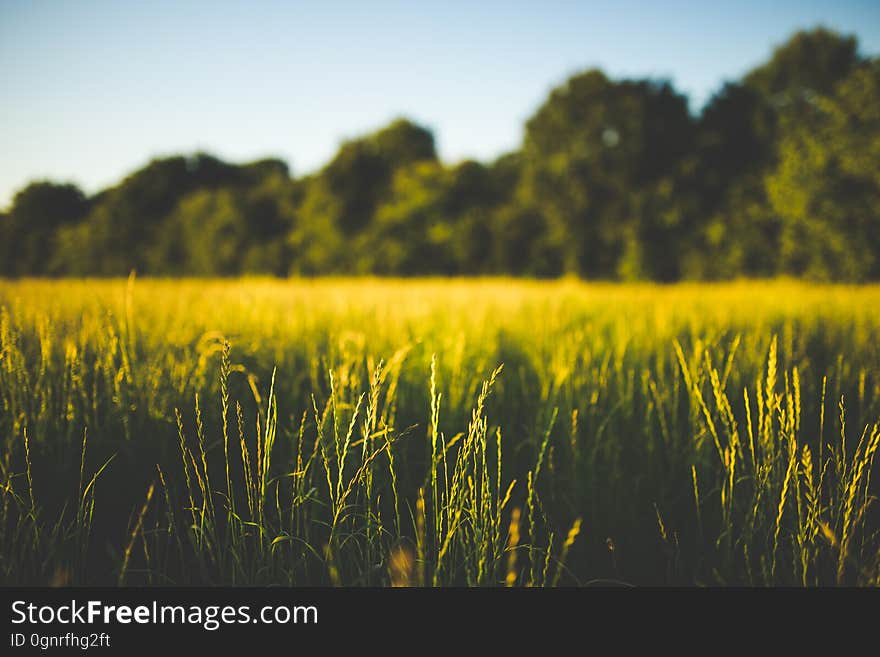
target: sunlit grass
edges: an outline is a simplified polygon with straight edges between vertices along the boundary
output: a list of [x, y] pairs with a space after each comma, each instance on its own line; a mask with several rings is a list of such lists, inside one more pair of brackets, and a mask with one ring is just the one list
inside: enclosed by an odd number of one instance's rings
[[663, 286], [484, 280], [129, 280], [0, 282], [0, 430], [5, 440], [0, 472], [0, 576], [5, 583], [139, 583], [405, 585], [703, 584], [815, 585], [880, 583], [880, 548], [874, 459], [880, 440], [880, 287], [816, 286], [787, 281]]

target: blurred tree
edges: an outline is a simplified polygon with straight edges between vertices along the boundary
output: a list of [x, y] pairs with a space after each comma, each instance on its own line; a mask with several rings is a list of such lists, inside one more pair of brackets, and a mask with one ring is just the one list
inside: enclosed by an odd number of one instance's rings
[[191, 194], [182, 199], [167, 223], [168, 230], [163, 232], [167, 239], [162, 241], [170, 249], [160, 252], [161, 257], [159, 261], [176, 269], [175, 273], [192, 275], [213, 276], [231, 275], [240, 272], [247, 227], [239, 200], [233, 192], [227, 189], [214, 190], [202, 189]]
[[301, 221], [287, 239], [294, 256], [292, 272], [304, 274], [353, 272], [364, 264], [356, 262], [354, 252], [345, 246], [345, 240], [352, 239], [373, 222], [377, 208], [390, 194], [395, 172], [418, 162], [437, 162], [433, 136], [428, 130], [405, 119], [397, 119], [386, 127], [372, 134], [343, 143], [334, 159], [324, 169], [304, 183], [304, 197], [299, 212]]
[[286, 276], [291, 268], [292, 254], [287, 237], [297, 223], [298, 217], [297, 207], [300, 196], [300, 190], [289, 178], [285, 167], [285, 171], [275, 170], [264, 177], [259, 185], [247, 188], [241, 192], [243, 198], [241, 206], [246, 230], [240, 269], [240, 273], [254, 273]]
[[452, 168], [448, 177], [448, 184], [442, 203], [442, 211], [451, 220], [453, 228], [451, 246], [456, 273], [473, 275], [492, 273], [494, 269], [493, 256], [493, 213], [504, 198], [506, 191], [503, 187], [503, 181], [499, 180], [495, 169], [468, 159]]
[[565, 259], [568, 246], [565, 233], [560, 224], [550, 224], [545, 213], [519, 202], [514, 202], [501, 207], [496, 213], [494, 219], [495, 247], [493, 260], [496, 264], [496, 271], [507, 274], [545, 278], [559, 277], [565, 270]]
[[775, 118], [771, 109], [759, 92], [742, 84], [728, 83], [709, 100], [701, 115], [698, 128], [697, 149], [704, 172], [705, 193], [710, 194], [709, 203], [716, 204], [731, 180], [750, 172], [760, 171], [762, 167], [772, 159], [774, 145], [766, 139]]
[[343, 248], [344, 244], [343, 235], [337, 222], [340, 212], [340, 206], [337, 199], [328, 191], [325, 181], [318, 175], [299, 181], [298, 188], [300, 192], [297, 213], [298, 220], [286, 238], [287, 245], [291, 253], [290, 274], [301, 275], [310, 275], [342, 273], [350, 268], [351, 253]]
[[335, 225], [347, 235], [355, 234], [370, 222], [378, 204], [389, 191], [395, 171], [416, 162], [437, 160], [433, 138], [429, 131], [404, 119], [398, 119], [385, 128], [371, 135], [344, 143], [335, 157], [319, 175], [312, 188], [313, 193], [326, 197], [319, 202], [314, 201]]
[[173, 238], [167, 233], [174, 228], [167, 221], [181, 201], [194, 191], [239, 187], [257, 183], [267, 176], [287, 177], [287, 166], [274, 159], [240, 167], [226, 163], [204, 152], [189, 157], [179, 156], [152, 160], [148, 165], [125, 178], [118, 186], [104, 192], [93, 200], [91, 213], [80, 224], [63, 229], [58, 233], [59, 247], [52, 265], [57, 271], [78, 274], [125, 275], [132, 269], [149, 274], [169, 273], [181, 269], [178, 259], [185, 246], [179, 244], [157, 256], [156, 250]]
[[[554, 91], [527, 124], [523, 150], [522, 201], [546, 215], [550, 231], [566, 234], [564, 265], [566, 271], [590, 277], [612, 277], [620, 274], [621, 258], [643, 223], [657, 222], [655, 216], [642, 216], [654, 206], [645, 200], [662, 181], [676, 175], [683, 159], [693, 146], [694, 128], [684, 97], [676, 93], [668, 83], [648, 81], [610, 81], [601, 71], [591, 70], [574, 76]], [[623, 270], [642, 272], [642, 266], [630, 262]], [[664, 233], [655, 237], [667, 241], [673, 236]]]
[[387, 126], [366, 139], [386, 162], [394, 169], [421, 161], [437, 161], [437, 157], [433, 134], [427, 129], [404, 118], [397, 118]]
[[492, 210], [491, 221], [492, 246], [491, 251], [491, 272], [540, 277], [556, 277], [563, 273], [566, 238], [560, 224], [552, 226], [547, 222], [547, 217], [534, 206], [529, 206], [522, 186], [523, 157], [521, 152], [512, 152], [499, 157], [490, 168], [496, 203]]
[[267, 179], [289, 180], [291, 176], [290, 168], [287, 163], [282, 160], [275, 158], [267, 158], [244, 164], [238, 167], [242, 184], [249, 185], [256, 185]]
[[89, 202], [79, 188], [71, 184], [59, 184], [43, 181], [30, 184], [15, 195], [9, 214], [2, 217], [2, 234], [5, 250], [0, 271], [4, 275], [42, 275], [54, 273], [51, 263], [57, 247], [56, 236], [58, 230], [78, 221], [88, 212]]
[[375, 273], [405, 275], [430, 274], [488, 274], [495, 271], [495, 236], [493, 230], [494, 215], [501, 202], [509, 195], [505, 182], [499, 179], [494, 168], [469, 160], [447, 169], [436, 162], [424, 161], [399, 169], [394, 176], [390, 192], [376, 210], [375, 220], [352, 243], [352, 250], [356, 257], [355, 270], [361, 273]]
[[8, 276], [13, 274], [15, 251], [13, 242], [12, 223], [8, 213], [0, 211], [0, 276]]
[[700, 118], [697, 152], [700, 174], [697, 181], [701, 197], [699, 213], [705, 218], [698, 230], [696, 239], [686, 258], [685, 275], [696, 278], [729, 278], [736, 275], [767, 276], [782, 273], [780, 253], [782, 234], [781, 218], [768, 197], [764, 179], [779, 161], [782, 126], [801, 122], [805, 127], [815, 120], [814, 106], [821, 94], [830, 94], [836, 85], [860, 64], [856, 39], [822, 28], [798, 32], [777, 48], [769, 61], [748, 73], [741, 83], [729, 83], [709, 101]]
[[809, 121], [789, 120], [783, 123], [778, 166], [766, 177], [767, 191], [773, 208], [782, 220], [780, 252], [781, 266], [786, 273], [823, 280], [866, 280], [880, 277], [880, 146], [880, 60], [873, 60], [855, 69], [835, 89], [833, 95], [815, 97]]
[[691, 237], [691, 242], [682, 267], [682, 275], [689, 278], [708, 279], [730, 278], [737, 275], [765, 276], [773, 274], [777, 265], [778, 224], [765, 196], [762, 176], [774, 160], [776, 146], [774, 141], [776, 114], [767, 99], [755, 89], [738, 83], [727, 83], [707, 104], [699, 119], [695, 152], [696, 172], [692, 182], [698, 192], [699, 202], [694, 211], [701, 219]]
[[393, 178], [391, 191], [386, 201], [377, 208], [375, 220], [359, 239], [352, 244], [357, 257], [356, 271], [363, 273], [375, 273], [388, 275], [449, 274], [459, 273], [454, 250], [455, 216], [451, 214], [450, 192], [453, 175], [437, 163], [428, 161], [400, 169]]
[[149, 270], [180, 275], [226, 276], [244, 273], [285, 275], [290, 267], [290, 252], [285, 238], [295, 222], [293, 187], [287, 176], [287, 167], [258, 163], [242, 167], [243, 179], [250, 186], [203, 187], [181, 199], [166, 219], [147, 255]]
[[789, 274], [836, 280], [880, 279], [880, 235], [874, 210], [880, 203], [878, 172], [877, 64], [860, 57], [855, 38], [820, 28], [795, 34], [741, 81], [726, 83], [694, 120], [683, 97], [664, 81], [610, 79], [597, 69], [578, 73], [554, 90], [527, 123], [522, 149], [486, 165], [469, 160], [449, 167], [439, 163], [431, 131], [402, 117], [374, 133], [344, 142], [333, 160], [315, 175], [294, 181], [284, 161], [269, 158], [237, 166], [203, 153], [157, 159], [89, 200], [74, 186], [39, 182], [20, 191], [6, 214], [0, 214], [0, 275], [82, 274], [125, 275], [133, 268], [148, 274], [234, 275], [239, 273], [288, 274], [511, 274], [549, 277], [570, 273], [592, 278], [675, 280]]
[[822, 26], [809, 31], [799, 31], [776, 49], [768, 62], [754, 69], [745, 76], [744, 84], [769, 99], [775, 107], [782, 108], [803, 102], [809, 103], [818, 95], [827, 95], [832, 93], [837, 83], [848, 75], [861, 61], [858, 54], [857, 39], [853, 36], [843, 36]]

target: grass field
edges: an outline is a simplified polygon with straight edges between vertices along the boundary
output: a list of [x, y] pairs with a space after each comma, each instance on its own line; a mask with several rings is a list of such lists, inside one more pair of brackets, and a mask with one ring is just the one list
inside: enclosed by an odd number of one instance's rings
[[880, 438], [880, 288], [816, 286], [792, 282], [660, 286], [511, 281], [244, 280], [178, 281], [0, 281], [0, 485], [0, 584], [12, 584], [555, 585], [880, 585], [880, 523], [875, 456]]

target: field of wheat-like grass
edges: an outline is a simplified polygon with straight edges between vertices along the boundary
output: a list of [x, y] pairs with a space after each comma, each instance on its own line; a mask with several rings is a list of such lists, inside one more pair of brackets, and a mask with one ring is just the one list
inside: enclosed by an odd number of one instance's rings
[[664, 286], [485, 280], [129, 280], [0, 281], [0, 585], [101, 584], [524, 586], [581, 585], [880, 585], [880, 513], [876, 456], [880, 433], [880, 287], [813, 286], [789, 281]]

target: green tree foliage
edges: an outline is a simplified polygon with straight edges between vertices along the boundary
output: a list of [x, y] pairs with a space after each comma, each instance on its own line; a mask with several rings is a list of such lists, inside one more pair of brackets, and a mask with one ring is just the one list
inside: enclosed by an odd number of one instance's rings
[[[555, 90], [526, 125], [523, 178], [524, 197], [528, 204], [540, 208], [552, 230], [561, 231], [567, 235], [564, 256], [565, 271], [591, 277], [611, 276], [624, 272], [641, 272], [645, 263], [631, 248], [645, 222], [663, 223], [653, 198], [659, 186], [668, 186], [691, 147], [694, 129], [685, 98], [675, 93], [669, 84], [650, 81], [611, 81], [600, 71], [592, 70], [575, 76]], [[672, 238], [661, 229], [662, 238]]]
[[493, 212], [493, 227], [492, 266], [495, 271], [535, 277], [557, 277], [564, 272], [565, 235], [558, 225], [551, 226], [542, 212], [526, 198], [522, 182], [523, 158], [521, 151], [502, 156], [492, 165], [492, 172], [498, 194], [499, 207]]
[[90, 204], [80, 189], [70, 184], [56, 184], [46, 181], [31, 183], [16, 194], [10, 212], [0, 217], [0, 236], [4, 244], [0, 253], [3, 257], [0, 267], [0, 274], [15, 276], [28, 275], [43, 275], [52, 273], [51, 257], [56, 247], [56, 236], [58, 231], [82, 218], [88, 210]]
[[339, 152], [315, 180], [310, 192], [321, 199], [315, 201], [314, 211], [325, 214], [345, 235], [354, 234], [366, 226], [372, 219], [377, 206], [389, 192], [395, 172], [401, 168], [420, 161], [437, 162], [432, 133], [404, 119], [398, 119], [386, 128], [365, 138], [348, 141], [342, 145]]
[[363, 264], [351, 250], [351, 240], [364, 241], [357, 236], [373, 224], [378, 206], [389, 197], [396, 172], [420, 162], [437, 163], [437, 158], [432, 132], [401, 117], [374, 134], [344, 142], [333, 160], [317, 174], [302, 182], [302, 202], [299, 211], [300, 222], [288, 236], [288, 246], [292, 253], [291, 272], [299, 274], [351, 273]]
[[287, 273], [290, 257], [286, 237], [294, 225], [295, 212], [286, 171], [257, 169], [264, 178], [254, 178], [254, 186], [213, 188], [202, 188], [182, 198], [165, 222], [163, 230], [150, 252], [151, 269], [161, 270], [164, 263], [173, 263], [174, 274], [208, 276], [227, 276], [242, 273], [282, 275]]
[[425, 162], [399, 171], [393, 181], [393, 192], [385, 203], [378, 208], [374, 223], [367, 234], [357, 242], [355, 250], [358, 255], [357, 270], [382, 274], [408, 273], [415, 274], [437, 273], [444, 274], [454, 273], [451, 244], [453, 231], [450, 219], [444, 208], [448, 186], [448, 173], [440, 164]]
[[692, 243], [686, 255], [682, 273], [689, 278], [720, 279], [742, 274], [753, 276], [768, 276], [776, 273], [778, 222], [770, 211], [764, 190], [763, 174], [775, 159], [775, 144], [768, 136], [775, 133], [776, 112], [765, 96], [751, 87], [738, 83], [728, 83], [708, 102], [699, 119], [695, 152], [696, 171], [692, 181], [699, 198], [695, 211], [699, 218], [691, 235]]
[[855, 38], [819, 28], [795, 34], [740, 80], [725, 83], [696, 117], [689, 111], [686, 99], [664, 80], [613, 80], [597, 69], [578, 73], [553, 90], [526, 124], [522, 148], [487, 164], [471, 161], [448, 165], [439, 162], [432, 131], [402, 117], [375, 132], [343, 142], [334, 158], [317, 173], [293, 180], [285, 163], [274, 158], [237, 166], [203, 153], [155, 159], [114, 187], [87, 198], [74, 186], [40, 182], [24, 188], [0, 217], [0, 275], [125, 275], [130, 271], [160, 275], [224, 276], [242, 274], [518, 275], [544, 277], [574, 274], [588, 278], [661, 281], [792, 275], [827, 280], [877, 280], [880, 276], [878, 111], [877, 64], [860, 56]]
[[354, 243], [354, 250], [357, 255], [356, 272], [409, 275], [426, 274], [476, 274], [492, 272], [492, 213], [500, 197], [500, 190], [496, 190], [490, 169], [476, 162], [467, 161], [448, 169], [435, 162], [423, 161], [399, 170], [392, 181], [391, 193], [377, 209], [374, 223]]
[[[798, 124], [805, 131], [811, 130], [817, 118], [814, 108], [818, 97], [832, 93], [837, 84], [852, 72], [861, 62], [855, 38], [842, 36], [823, 28], [797, 33], [776, 49], [769, 61], [746, 74], [741, 82], [728, 84], [710, 101], [700, 117], [697, 156], [699, 164], [700, 222], [694, 247], [689, 251], [684, 274], [693, 278], [729, 278], [737, 275], [760, 276], [801, 273], [791, 260], [782, 255], [785, 219], [768, 196], [765, 180], [785, 155], [782, 151], [783, 133]], [[818, 251], [824, 246], [816, 241], [803, 246]]]
[[13, 238], [11, 221], [9, 217], [8, 213], [0, 211], [0, 275], [10, 275], [13, 266], [17, 264], [14, 252], [15, 243]]
[[747, 86], [757, 90], [779, 107], [791, 105], [801, 100], [808, 100], [818, 94], [830, 94], [839, 81], [847, 76], [860, 62], [856, 38], [851, 36], [845, 37], [823, 27], [812, 30], [798, 32], [774, 51], [772, 58], [746, 75], [744, 81]]
[[161, 273], [150, 271], [149, 249], [162, 231], [164, 221], [182, 197], [200, 187], [218, 187], [235, 181], [236, 168], [206, 154], [198, 154], [190, 158], [179, 156], [153, 160], [145, 167], [129, 176], [119, 185], [99, 195], [90, 214], [83, 223], [59, 232], [59, 247], [55, 259], [55, 269], [76, 274], [95, 273], [105, 275], [126, 275], [132, 268], [147, 273]]
[[782, 220], [780, 256], [784, 270], [793, 274], [823, 280], [857, 280], [876, 279], [880, 274], [880, 141], [880, 60], [875, 60], [856, 69], [836, 87], [832, 94], [819, 96], [813, 99], [810, 121], [786, 121], [783, 125], [779, 164], [766, 178], [768, 194], [774, 210]]
[[[116, 187], [101, 193], [93, 200], [91, 212], [79, 223], [67, 226], [58, 232], [58, 242], [53, 261], [53, 270], [61, 273], [76, 274], [123, 275], [133, 269], [148, 274], [206, 274], [237, 273], [240, 265], [240, 253], [233, 269], [227, 270], [227, 264], [216, 263], [210, 266], [186, 261], [192, 254], [208, 247], [210, 234], [223, 224], [222, 214], [229, 220], [229, 206], [235, 205], [235, 231], [251, 240], [282, 239], [286, 231], [277, 227], [285, 221], [272, 216], [272, 209], [281, 199], [263, 197], [267, 203], [259, 213], [253, 201], [239, 197], [241, 191], [260, 185], [266, 180], [288, 180], [287, 165], [277, 160], [265, 160], [240, 167], [226, 163], [210, 155], [199, 153], [191, 157], [178, 156], [153, 160], [145, 167], [132, 174]], [[216, 203], [206, 205], [204, 192], [217, 191]], [[202, 205], [194, 201], [189, 196], [201, 193]], [[192, 213], [185, 219], [181, 219], [181, 207]], [[283, 269], [280, 264], [271, 269], [277, 272]]]

